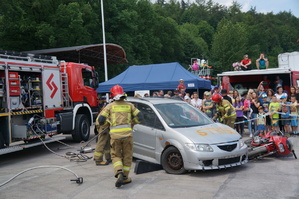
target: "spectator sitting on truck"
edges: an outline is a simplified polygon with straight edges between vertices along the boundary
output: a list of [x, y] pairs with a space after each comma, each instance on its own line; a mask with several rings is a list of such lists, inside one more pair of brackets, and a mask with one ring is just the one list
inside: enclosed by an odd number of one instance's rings
[[246, 55], [245, 53], [244, 58], [240, 63], [242, 71], [243, 70], [251, 70], [251, 59], [249, 59], [247, 53]]
[[256, 65], [257, 69], [268, 69], [269, 63], [268, 58], [265, 57], [264, 53], [260, 53], [260, 57], [256, 60]]

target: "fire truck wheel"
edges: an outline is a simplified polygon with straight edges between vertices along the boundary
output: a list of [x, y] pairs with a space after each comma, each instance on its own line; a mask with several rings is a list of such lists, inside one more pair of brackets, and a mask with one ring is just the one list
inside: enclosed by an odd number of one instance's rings
[[76, 116], [75, 123], [75, 128], [72, 134], [72, 137], [75, 142], [86, 141], [89, 139], [90, 131], [90, 125], [89, 121], [85, 115], [83, 114], [79, 114]]

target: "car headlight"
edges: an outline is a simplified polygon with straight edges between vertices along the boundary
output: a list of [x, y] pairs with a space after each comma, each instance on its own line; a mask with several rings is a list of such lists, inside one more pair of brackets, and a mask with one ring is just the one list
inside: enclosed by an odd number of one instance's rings
[[243, 140], [241, 138], [239, 141], [239, 148], [242, 148], [245, 144]]
[[198, 144], [190, 143], [186, 143], [186, 147], [190, 149], [191, 150], [205, 152], [213, 152], [213, 148], [208, 144]]

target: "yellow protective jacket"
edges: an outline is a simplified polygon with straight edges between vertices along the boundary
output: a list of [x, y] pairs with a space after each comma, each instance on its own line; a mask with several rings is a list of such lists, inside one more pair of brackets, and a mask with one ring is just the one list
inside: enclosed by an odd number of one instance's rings
[[137, 116], [136, 118], [137, 115], [140, 111], [131, 103], [122, 100], [118, 100], [113, 102], [109, 104], [104, 108], [100, 114], [101, 115], [107, 118], [107, 120], [110, 124], [110, 133], [111, 139], [119, 139], [132, 136], [132, 128], [134, 124], [138, 124], [139, 122]]
[[216, 105], [217, 112], [220, 113], [220, 117], [224, 119], [227, 118], [231, 117], [236, 116], [235, 108], [232, 105], [228, 100], [222, 99], [222, 101]]

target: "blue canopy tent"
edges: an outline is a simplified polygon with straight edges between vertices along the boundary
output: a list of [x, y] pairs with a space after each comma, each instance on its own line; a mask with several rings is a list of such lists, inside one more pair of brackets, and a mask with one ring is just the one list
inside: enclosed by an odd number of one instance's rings
[[187, 89], [199, 89], [210, 90], [211, 86], [210, 80], [203, 79], [190, 72], [178, 63], [174, 62], [174, 63], [155, 64], [147, 65], [137, 65], [131, 66], [126, 70], [122, 73], [115, 77], [105, 82], [99, 84], [97, 91], [99, 93], [108, 93], [113, 86], [117, 84], [123, 87], [124, 91], [151, 90], [173, 90], [177, 87], [179, 83], [179, 79], [183, 79], [185, 81], [185, 85]]

